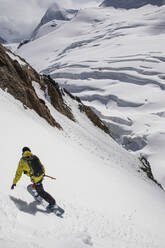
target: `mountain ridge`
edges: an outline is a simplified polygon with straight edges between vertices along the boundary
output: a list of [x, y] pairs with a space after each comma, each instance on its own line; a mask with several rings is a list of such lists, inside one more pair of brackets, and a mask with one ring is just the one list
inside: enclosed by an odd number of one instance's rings
[[65, 9], [60, 7], [57, 3], [52, 3], [45, 13], [41, 19], [40, 23], [37, 26], [34, 30], [31, 35], [31, 38], [32, 40], [36, 38], [38, 31], [42, 26], [52, 21], [54, 21], [52, 24], [49, 25], [52, 27], [56, 27], [56, 25], [57, 25], [55, 21], [65, 21], [69, 21], [77, 14], [78, 10], [70, 9]]
[[[114, 138], [128, 150], [132, 150], [139, 155], [141, 154], [147, 156], [153, 170], [154, 175], [159, 182], [163, 183], [165, 170], [163, 164], [163, 157], [164, 152], [162, 148], [165, 142], [163, 137], [164, 108], [164, 91], [165, 87], [164, 82], [164, 70], [163, 64], [165, 60], [164, 39], [164, 24], [165, 6], [160, 7], [148, 5], [141, 8], [126, 10], [111, 8], [95, 8], [80, 10], [76, 16], [72, 21], [60, 26], [52, 32], [48, 33], [41, 38], [31, 42], [18, 49], [17, 53], [26, 58], [36, 69], [44, 74], [48, 74], [58, 82], [63, 87], [73, 94], [78, 96], [85, 104], [91, 107], [109, 127]], [[162, 144], [159, 149], [155, 148], [155, 141]], [[161, 172], [157, 168], [157, 164], [160, 164]]]
[[50, 125], [55, 126], [60, 129], [62, 128], [55, 120], [52, 116], [50, 110], [46, 105], [43, 99], [39, 98], [36, 93], [33, 86], [34, 82], [38, 83], [43, 91], [44, 95], [48, 97], [53, 107], [62, 114], [71, 120], [76, 121], [69, 106], [68, 107], [63, 98], [63, 95], [67, 94], [74, 101], [76, 101], [79, 107], [80, 111], [84, 112], [95, 126], [97, 126], [105, 132], [109, 134], [109, 130], [106, 126], [97, 116], [91, 109], [86, 107], [80, 100], [80, 99], [73, 96], [68, 92], [64, 89], [61, 89], [57, 83], [49, 76], [45, 75], [39, 75], [26, 61], [19, 57], [15, 55], [10, 51], [0, 45], [0, 73], [1, 71], [0, 80], [0, 88], [7, 91], [17, 99], [22, 102], [25, 108], [34, 109], [39, 115], [47, 120]]
[[[160, 189], [152, 174], [150, 165], [144, 157], [137, 158], [141, 155], [126, 150], [107, 134], [108, 128], [103, 124], [106, 120], [111, 131], [113, 122], [119, 126], [115, 133], [121, 138], [127, 137], [127, 147], [131, 147], [129, 138], [135, 142], [134, 148], [143, 145], [139, 137], [143, 137], [149, 143], [152, 136], [155, 141], [154, 153], [162, 147], [163, 155], [157, 161], [157, 168], [162, 160], [164, 165], [164, 144], [159, 141], [158, 132], [164, 140], [164, 136], [164, 75], [164, 35], [160, 34], [147, 37], [149, 30], [164, 20], [164, 12], [158, 8], [149, 7], [139, 10], [127, 11], [104, 8], [81, 10], [76, 17], [72, 19], [72, 25], [67, 21], [57, 29], [20, 47], [17, 52], [22, 53], [25, 60], [0, 45], [0, 103], [1, 123], [0, 134], [1, 140], [0, 207], [0, 246], [7, 248], [38, 248], [53, 247], [86, 248], [90, 246], [94, 248], [133, 248], [163, 248], [165, 243], [165, 213], [164, 209], [165, 203], [164, 191]], [[54, 176], [58, 180], [51, 180], [45, 177], [43, 183], [45, 190], [49, 192], [60, 206], [66, 210], [63, 220], [44, 210], [48, 203], [43, 207], [29, 195], [26, 189], [28, 184], [34, 183], [23, 173], [14, 190], [10, 190], [19, 160], [22, 156], [22, 149], [25, 145], [30, 147], [31, 151], [39, 157], [46, 170], [46, 175]], [[90, 105], [99, 112], [102, 120], [91, 110]], [[31, 61], [35, 69], [29, 65], [26, 61]], [[153, 147], [147, 146], [148, 150], [152, 152]], [[138, 122], [142, 117], [142, 125]], [[151, 128], [156, 127], [156, 131]]]
[[165, 4], [165, 1], [163, 0], [137, 0], [139, 1], [133, 0], [106, 0], [102, 2], [99, 6], [100, 7], [109, 7], [122, 8], [126, 9], [139, 8], [149, 4], [159, 6], [161, 6]]

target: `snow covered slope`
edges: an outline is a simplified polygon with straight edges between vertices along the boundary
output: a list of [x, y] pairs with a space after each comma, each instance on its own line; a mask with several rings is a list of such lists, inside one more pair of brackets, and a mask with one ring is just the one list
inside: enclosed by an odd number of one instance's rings
[[[39, 75], [23, 60], [0, 46], [0, 68], [1, 74], [0, 87], [0, 121], [1, 125], [0, 132], [0, 143], [1, 153], [0, 162], [1, 166], [0, 181], [0, 247], [11, 248], [36, 248], [54, 247], [63, 248], [67, 247], [74, 248], [85, 248], [91, 246], [95, 248], [109, 248], [110, 244], [114, 248], [132, 247], [139, 248], [162, 248], [165, 242], [164, 232], [165, 224], [165, 216], [164, 212], [165, 198], [164, 191], [145, 176], [140, 168], [142, 165], [137, 157], [126, 151], [107, 134], [93, 124], [79, 108], [80, 103], [64, 91], [62, 95], [65, 106], [68, 106], [74, 117], [75, 121], [71, 118], [58, 110], [60, 98], [54, 93], [54, 102], [49, 87], [49, 77], [45, 77], [45, 81], [39, 80]], [[64, 219], [57, 218], [54, 214], [46, 213], [45, 209], [28, 194], [26, 187], [30, 182], [27, 176], [23, 175], [13, 191], [10, 189], [23, 146], [29, 146], [34, 154], [38, 155], [46, 168], [46, 174], [56, 177], [57, 181], [44, 180], [45, 189], [51, 193], [56, 199], [57, 203], [65, 209]], [[41, 102], [47, 110], [47, 117], [52, 117], [58, 125], [53, 125], [37, 111], [37, 107], [41, 110]], [[28, 98], [26, 92], [31, 91], [30, 99], [33, 104], [35, 99], [40, 99], [33, 109], [28, 108]], [[44, 82], [47, 83], [47, 91], [45, 92]], [[27, 96], [25, 104], [23, 96]], [[13, 66], [18, 73], [14, 73]], [[60, 91], [56, 84], [56, 89]], [[62, 129], [58, 129], [59, 125]], [[13, 96], [17, 97], [18, 101]]]
[[[45, 14], [42, 18], [40, 22], [33, 32], [31, 36], [31, 38], [32, 40], [42, 36], [42, 34], [44, 35], [54, 30], [54, 27], [58, 26], [58, 22], [59, 23], [71, 20], [77, 13], [77, 10], [70, 9], [66, 9], [60, 8], [60, 7], [57, 3], [53, 3], [48, 9]], [[45, 24], [50, 23], [47, 25]], [[40, 30], [41, 28], [42, 30], [42, 31]], [[44, 25], [44, 29], [43, 27]]]
[[[77, 105], [70, 97], [65, 96], [65, 101], [69, 104], [78, 122], [73, 122], [55, 110], [45, 98], [43, 92], [35, 82], [33, 85], [39, 97], [44, 99], [52, 114], [64, 129], [64, 131], [60, 131], [56, 128], [51, 127], [44, 119], [39, 117], [34, 111], [25, 108], [9, 94], [0, 89], [0, 107], [1, 117], [0, 141], [1, 153], [0, 162], [1, 166], [0, 181], [0, 247], [11, 248], [36, 248], [54, 247], [63, 248], [67, 247], [74, 248], [83, 248], [91, 246], [95, 248], [126, 248], [163, 248], [165, 241], [164, 233], [165, 225], [165, 196], [162, 190], [139, 171], [140, 162], [136, 157], [128, 153], [106, 134], [92, 124], [84, 114], [79, 112]], [[13, 192], [10, 189], [22, 148], [24, 145], [31, 147], [32, 151], [39, 156], [46, 168], [46, 173], [56, 177], [56, 181], [45, 179], [44, 184], [46, 189], [55, 196], [57, 203], [65, 208], [65, 215], [62, 220], [52, 214], [47, 214], [42, 206], [36, 203], [25, 189], [29, 183], [29, 178], [23, 175]]]
[[158, 7], [148, 5], [138, 9], [125, 10], [110, 8], [95, 8], [80, 10], [76, 16], [71, 20], [52, 32], [20, 48], [17, 52], [28, 60], [37, 70], [50, 75], [57, 80], [60, 84], [68, 89], [74, 94], [78, 95], [85, 103], [93, 107], [104, 121], [110, 126], [113, 132], [113, 136], [129, 150], [137, 151], [148, 156], [157, 179], [163, 183], [165, 174], [164, 159], [164, 152], [165, 140], [164, 136], [165, 96], [165, 74], [164, 70], [165, 54], [164, 38], [165, 40], [164, 26], [165, 6]]

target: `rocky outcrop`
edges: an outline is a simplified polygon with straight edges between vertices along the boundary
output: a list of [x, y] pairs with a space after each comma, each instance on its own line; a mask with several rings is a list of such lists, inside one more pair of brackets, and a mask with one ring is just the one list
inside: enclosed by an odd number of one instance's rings
[[24, 63], [24, 65], [20, 65], [18, 61], [19, 61], [20, 58], [14, 60], [8, 55], [12, 52], [7, 51], [1, 44], [0, 47], [0, 88], [4, 90], [5, 90], [12, 95], [18, 100], [22, 102], [25, 108], [27, 107], [31, 109], [34, 109], [39, 115], [47, 120], [50, 125], [55, 126], [59, 128], [61, 128], [61, 127], [54, 119], [51, 114], [44, 101], [38, 97], [32, 85], [33, 80], [34, 81], [43, 84], [40, 79], [40, 77], [38, 73], [23, 60], [21, 59], [22, 63]]
[[108, 128], [92, 110], [91, 108], [82, 104], [80, 104], [79, 107], [80, 111], [85, 113], [89, 119], [90, 119], [93, 124], [103, 130], [105, 133], [110, 134], [110, 132]]
[[59, 86], [49, 75], [40, 75], [23, 59], [15, 55], [10, 51], [0, 45], [0, 88], [7, 91], [9, 93], [16, 99], [22, 102], [24, 107], [27, 108], [33, 109], [51, 125], [61, 129], [63, 128], [59, 125], [51, 114], [44, 100], [39, 98], [33, 86], [34, 86], [35, 82], [39, 84], [41, 89], [44, 93], [45, 99], [48, 98], [52, 106], [58, 111], [73, 121], [76, 121], [71, 109], [67, 105], [64, 100], [64, 95], [68, 94], [67, 95], [75, 101], [76, 101], [80, 111], [85, 113], [90, 120], [91, 120], [93, 124], [101, 129], [105, 132], [109, 134], [109, 130], [106, 126], [93, 111], [92, 109], [84, 105], [79, 98], [72, 95], [66, 90], [62, 88], [62, 90]]
[[157, 182], [157, 181], [154, 177], [152, 171], [151, 166], [147, 159], [145, 159], [147, 158], [143, 156], [138, 159], [141, 161], [142, 165], [141, 170], [143, 170], [146, 174], [148, 178], [149, 178], [155, 183], [162, 189], [164, 190], [161, 184]]
[[28, 39], [24, 39], [26, 40], [21, 41], [18, 46], [17, 49], [18, 49], [24, 45], [30, 42], [32, 40]]
[[47, 88], [47, 92], [50, 98], [51, 103], [54, 107], [57, 110], [61, 113], [66, 116], [73, 121], [75, 121], [74, 117], [69, 107], [65, 104], [62, 96], [62, 92], [59, 87], [59, 86], [50, 76], [44, 75], [43, 74], [42, 79]]
[[64, 92], [70, 96], [73, 100], [77, 101], [79, 108], [80, 112], [82, 112], [86, 114], [86, 115], [93, 124], [98, 127], [106, 133], [110, 135], [112, 137], [110, 133], [110, 131], [108, 127], [106, 125], [98, 116], [90, 107], [83, 104], [79, 97], [75, 96], [74, 96], [69, 92], [65, 89], [63, 89]]
[[128, 9], [135, 8], [139, 8], [145, 5], [149, 4], [159, 6], [161, 6], [165, 4], [165, 1], [163, 0], [106, 0], [99, 6], [102, 7], [108, 7], [123, 8]]

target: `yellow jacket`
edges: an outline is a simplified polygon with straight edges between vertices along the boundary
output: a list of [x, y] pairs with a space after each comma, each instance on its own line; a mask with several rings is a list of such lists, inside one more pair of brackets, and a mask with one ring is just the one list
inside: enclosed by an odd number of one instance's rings
[[41, 166], [43, 166], [43, 170], [44, 172], [41, 176], [37, 177], [32, 176], [29, 166], [26, 160], [25, 162], [22, 158], [25, 158], [34, 154], [30, 153], [32, 152], [26, 151], [23, 153], [23, 155], [19, 162], [17, 170], [15, 176], [14, 181], [13, 179], [13, 184], [17, 184], [17, 183], [20, 179], [22, 175], [23, 172], [28, 176], [30, 177], [32, 182], [35, 183], [39, 182], [43, 177], [45, 173], [45, 169], [43, 165]]

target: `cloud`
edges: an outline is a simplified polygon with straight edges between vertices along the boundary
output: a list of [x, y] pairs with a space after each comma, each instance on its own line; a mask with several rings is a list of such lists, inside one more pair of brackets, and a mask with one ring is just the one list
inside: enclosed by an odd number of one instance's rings
[[11, 27], [15, 26], [16, 32], [21, 34], [21, 39], [27, 36], [28, 33], [32, 32], [32, 31], [39, 22], [42, 17], [47, 9], [51, 4], [55, 2], [59, 4], [61, 7], [68, 8], [84, 8], [88, 7], [97, 6], [102, 1], [100, 0], [0, 0], [0, 19], [6, 20], [6, 22], [0, 23], [0, 26], [4, 24], [5, 25], [9, 25], [11, 22]]
[[57, 3], [61, 6], [67, 8], [81, 8], [85, 7], [98, 6], [99, 3], [103, 1], [100, 0], [37, 0], [38, 5], [42, 8], [46, 8], [51, 4], [55, 2]]

